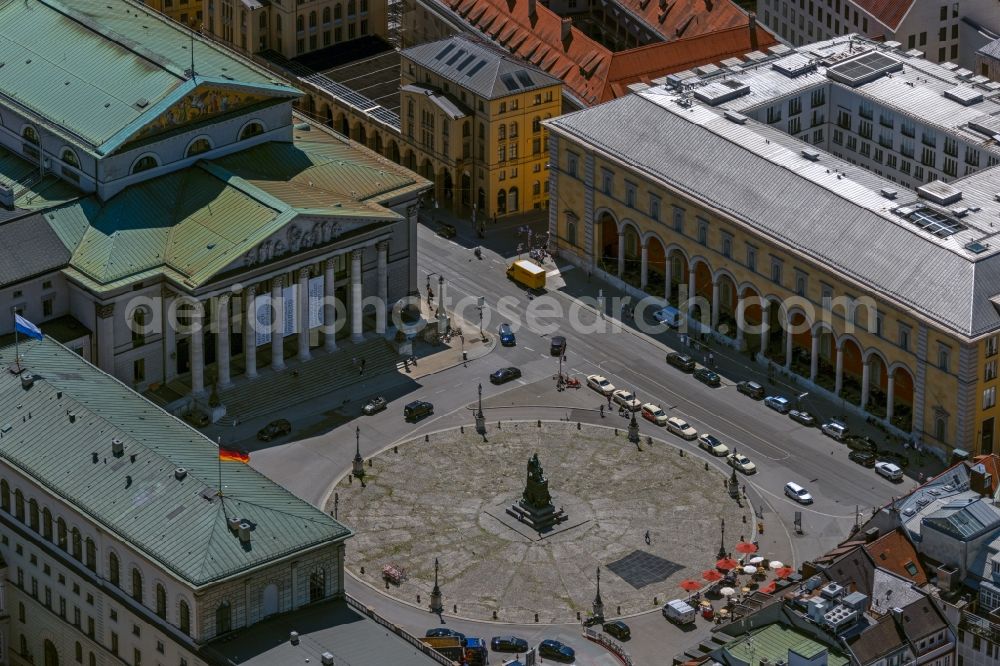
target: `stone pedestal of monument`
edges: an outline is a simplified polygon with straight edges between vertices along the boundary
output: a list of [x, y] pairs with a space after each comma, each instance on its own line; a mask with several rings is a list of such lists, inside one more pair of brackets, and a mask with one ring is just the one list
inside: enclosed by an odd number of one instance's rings
[[515, 503], [506, 509], [506, 513], [538, 532], [546, 531], [569, 518], [561, 508], [557, 510], [552, 503], [551, 495], [548, 489], [548, 481], [544, 474], [536, 453], [529, 461], [526, 486], [521, 498]]

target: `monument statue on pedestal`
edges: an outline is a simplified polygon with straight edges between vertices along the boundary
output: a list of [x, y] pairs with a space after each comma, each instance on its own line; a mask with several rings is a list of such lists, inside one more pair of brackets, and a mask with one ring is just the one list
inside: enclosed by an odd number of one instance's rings
[[562, 509], [556, 510], [552, 502], [552, 497], [548, 488], [548, 480], [545, 475], [536, 452], [529, 460], [527, 466], [527, 480], [521, 499], [506, 510], [508, 514], [516, 518], [521, 522], [540, 532], [548, 530], [559, 523], [566, 521], [568, 517]]
[[526, 486], [522, 496], [523, 501], [529, 505], [539, 509], [552, 504], [551, 495], [548, 489], [548, 481], [544, 475], [544, 472], [539, 461], [537, 452], [528, 460]]

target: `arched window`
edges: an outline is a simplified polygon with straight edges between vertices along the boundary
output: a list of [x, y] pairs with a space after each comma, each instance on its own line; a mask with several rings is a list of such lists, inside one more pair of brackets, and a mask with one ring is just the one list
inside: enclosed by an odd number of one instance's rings
[[15, 499], [15, 515], [18, 520], [23, 522], [25, 518], [25, 510], [23, 494], [18, 488], [14, 493]]
[[143, 596], [143, 590], [141, 573], [137, 567], [133, 567], [132, 572], [132, 586], [131, 595], [134, 600], [142, 604]]
[[46, 639], [43, 644], [44, 648], [44, 666], [58, 666], [60, 665], [58, 652], [54, 644], [50, 640]]
[[309, 15], [309, 27], [314, 29], [317, 25], [317, 16], [315, 11], [311, 11]]
[[322, 20], [323, 24], [329, 24], [331, 20], [331, 12], [329, 6], [323, 8]]
[[85, 544], [85, 566], [92, 571], [96, 571], [96, 544], [92, 538], [88, 537]]
[[507, 199], [505, 190], [502, 189], [497, 192], [497, 214], [506, 214], [506, 207]]
[[321, 568], [315, 571], [310, 574], [309, 593], [310, 602], [319, 600], [325, 598], [325, 570]]
[[75, 644], [75, 658], [77, 663], [83, 663], [83, 646], [78, 640]]
[[231, 613], [231, 604], [227, 601], [218, 606], [216, 612], [216, 636], [226, 633], [232, 630]]
[[261, 31], [265, 31], [267, 27], [267, 16], [265, 12], [261, 12], [259, 16], [259, 26]]
[[507, 195], [507, 208], [509, 212], [515, 212], [519, 209], [518, 194], [518, 187], [511, 187]]
[[211, 142], [206, 138], [202, 137], [194, 140], [187, 148], [186, 155], [188, 157], [194, 156], [208, 151], [212, 149]]
[[304, 29], [304, 17], [300, 14], [296, 19], [296, 30], [301, 33]]
[[533, 133], [537, 133], [541, 131], [541, 118], [537, 116], [533, 118], [532, 125], [532, 129]]
[[342, 5], [339, 3], [334, 6], [334, 20], [341, 20], [343, 14]]
[[94, 653], [89, 651], [88, 656], [88, 665], [91, 666], [96, 666], [96, 657]]
[[57, 520], [57, 544], [62, 550], [67, 550], [67, 528], [64, 519], [60, 517]]
[[179, 629], [188, 636], [190, 633], [190, 610], [186, 601], [181, 600], [179, 606]]
[[0, 507], [4, 511], [10, 513], [10, 488], [8, 482], [4, 479], [0, 481]]
[[47, 507], [42, 510], [42, 534], [44, 539], [52, 541], [53, 529], [52, 514]]
[[353, 17], [356, 13], [356, 0], [349, 0], [347, 6], [347, 14], [349, 18]]
[[81, 562], [83, 558], [82, 536], [78, 528], [74, 527], [71, 531], [72, 545], [72, 556]]
[[38, 532], [40, 520], [38, 504], [36, 500], [33, 498], [29, 500], [29, 524], [32, 530]]
[[243, 127], [240, 133], [239, 140], [244, 140], [258, 135], [263, 134], [264, 130], [263, 126], [260, 122], [254, 121]]
[[166, 592], [162, 584], [158, 583], [156, 585], [156, 614], [160, 617], [164, 619], [166, 618], [166, 605], [167, 607]]
[[145, 155], [136, 160], [132, 167], [131, 173], [134, 174], [157, 167], [159, 163], [156, 157], [151, 155]]
[[22, 138], [27, 141], [38, 146], [40, 142], [36, 129], [31, 126], [25, 126], [22, 132]]
[[80, 165], [77, 155], [71, 148], [64, 148], [61, 154], [61, 160], [67, 165], [79, 169]]
[[109, 555], [109, 573], [108, 578], [111, 583], [116, 586], [120, 586], [120, 567], [119, 560], [116, 554], [112, 552]]

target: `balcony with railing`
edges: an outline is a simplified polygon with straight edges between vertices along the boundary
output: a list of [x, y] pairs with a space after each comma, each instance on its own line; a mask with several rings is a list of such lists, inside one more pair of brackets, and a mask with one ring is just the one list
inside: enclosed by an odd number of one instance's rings
[[959, 624], [959, 628], [985, 639], [993, 643], [1000, 643], [1000, 625], [994, 623], [984, 618], [967, 611], [963, 611]]

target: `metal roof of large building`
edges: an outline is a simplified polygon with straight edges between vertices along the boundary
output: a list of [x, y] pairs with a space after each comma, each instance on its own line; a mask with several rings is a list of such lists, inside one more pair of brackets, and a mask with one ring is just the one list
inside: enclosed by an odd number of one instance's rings
[[[713, 76], [677, 76], [679, 84], [657, 86], [600, 106], [546, 121], [549, 128], [680, 191], [695, 201], [701, 201], [838, 274], [846, 276], [961, 335], [971, 338], [1000, 328], [1000, 313], [991, 300], [1000, 296], [1000, 247], [994, 222], [1000, 214], [1000, 167], [983, 169], [950, 184], [961, 194], [962, 217], [955, 234], [939, 229], [923, 214], [933, 206], [920, 192], [950, 185], [927, 183], [917, 192], [744, 115], [820, 87], [838, 88], [879, 100], [880, 105], [893, 107], [985, 150], [987, 154], [1000, 155], [997, 141], [972, 128], [973, 118], [1000, 118], [1000, 97], [983, 84], [976, 88], [985, 99], [969, 107], [944, 96], [944, 90], [955, 86], [957, 73], [919, 58], [891, 55], [902, 63], [902, 71], [851, 88], [829, 78], [817, 61], [820, 55], [841, 59], [877, 48], [872, 42], [843, 38], [799, 48], [813, 59], [813, 69], [791, 77], [775, 68], [775, 58], [723, 69]], [[905, 95], [919, 88], [923, 97], [907, 101]], [[883, 190], [896, 192], [898, 199], [888, 199]]]
[[[246, 465], [238, 463], [221, 464], [222, 497], [218, 497], [220, 470], [216, 445], [194, 429], [159, 408], [59, 344], [47, 339], [20, 343], [22, 361], [34, 377], [34, 384], [25, 390], [19, 377], [6, 371], [0, 375], [0, 457], [47, 489], [191, 585], [200, 586], [234, 576], [313, 547], [348, 538], [352, 532], [329, 516], [301, 500]], [[249, 548], [230, 530], [228, 521], [237, 516], [253, 526]], [[14, 362], [14, 347], [0, 348], [0, 366], [7, 368]], [[113, 455], [112, 441], [122, 440], [125, 452], [120, 456]], [[188, 470], [179, 481], [175, 469]]]
[[[81, 148], [101, 155], [114, 149], [128, 136], [118, 135], [127, 128], [137, 129], [199, 83], [210, 82], [220, 86], [249, 87], [279, 95], [293, 96], [299, 93], [263, 70], [235, 56], [134, 0], [26, 0], [0, 3], [0, 97]], [[193, 48], [196, 78], [190, 76]]]

